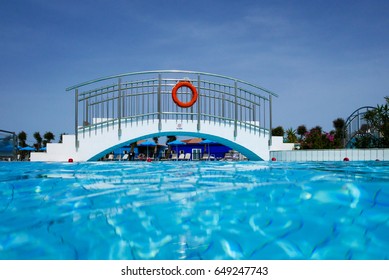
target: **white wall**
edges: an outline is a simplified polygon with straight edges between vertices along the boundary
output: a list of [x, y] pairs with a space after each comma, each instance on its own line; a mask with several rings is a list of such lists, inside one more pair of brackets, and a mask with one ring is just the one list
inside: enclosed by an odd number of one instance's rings
[[270, 158], [274, 158], [278, 161], [343, 161], [346, 157], [351, 161], [373, 161], [377, 160], [384, 161], [389, 161], [389, 149], [322, 149], [320, 150], [304, 150], [282, 151], [270, 151]]
[[30, 161], [67, 161], [71, 158], [73, 159], [77, 157], [75, 146], [75, 135], [62, 135], [63, 143], [48, 143], [46, 152], [32, 152], [31, 154]]
[[289, 150], [293, 150], [294, 148], [294, 143], [284, 143], [283, 141], [283, 137], [281, 136], [272, 136], [272, 144], [270, 148], [271, 151], [278, 151]]

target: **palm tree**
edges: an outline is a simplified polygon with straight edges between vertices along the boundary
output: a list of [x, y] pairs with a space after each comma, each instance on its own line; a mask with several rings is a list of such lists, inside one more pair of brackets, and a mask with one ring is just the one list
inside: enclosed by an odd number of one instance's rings
[[[165, 159], [168, 159], [170, 157], [171, 153], [171, 147], [172, 149], [171, 145], [168, 145], [168, 150], [167, 150], [165, 155]], [[167, 139], [166, 144], [168, 144], [170, 142], [177, 140], [177, 137], [175, 136], [167, 136]]]
[[342, 147], [345, 145], [344, 140], [345, 142], [346, 132], [345, 123], [344, 119], [340, 118], [338, 118], [333, 121], [333, 125], [335, 129], [335, 138], [334, 140], [336, 144], [335, 145], [340, 148], [341, 147]]
[[303, 138], [308, 131], [305, 125], [300, 125], [299, 127], [298, 125], [297, 132], [297, 133], [300, 137], [299, 141], [300, 140], [301, 142]]
[[133, 160], [134, 160], [135, 155], [134, 150], [137, 146], [137, 142], [134, 142], [130, 144], [130, 154], [129, 152], [130, 158], [128, 159]]
[[284, 134], [284, 130], [282, 126], [279, 126], [273, 129], [272, 130], [272, 136], [282, 136], [283, 138]]
[[63, 143], [63, 136], [67, 134], [65, 133], [61, 133], [60, 136], [58, 144], [59, 143]]
[[26, 143], [27, 137], [27, 136], [26, 132], [22, 131], [18, 134], [18, 136], [19, 146], [24, 147], [28, 146], [27, 145]]
[[288, 143], [296, 143], [297, 141], [296, 131], [291, 128], [290, 128], [286, 130], [287, 140]]
[[134, 150], [137, 146], [137, 142], [134, 142], [129, 145], [131, 146], [130, 151], [132, 153], [134, 153]]
[[36, 143], [34, 145], [37, 150], [39, 150], [41, 148], [43, 139], [42, 138], [39, 132], [35, 132], [33, 135], [34, 139], [35, 137]]
[[364, 115], [364, 118], [367, 122], [370, 128], [378, 132], [380, 137], [381, 146], [385, 148], [389, 148], [389, 96], [387, 96], [386, 98], [385, 96], [386, 104], [384, 105], [377, 105], [376, 109], [370, 110]]
[[156, 155], [158, 151], [158, 143], [159, 137], [153, 137], [153, 141], [155, 142], [156, 146], [154, 148], [154, 155]]
[[46, 143], [51, 143], [51, 141], [55, 139], [55, 135], [51, 132], [46, 132], [44, 135], [44, 139], [43, 143], [45, 147], [48, 144]]

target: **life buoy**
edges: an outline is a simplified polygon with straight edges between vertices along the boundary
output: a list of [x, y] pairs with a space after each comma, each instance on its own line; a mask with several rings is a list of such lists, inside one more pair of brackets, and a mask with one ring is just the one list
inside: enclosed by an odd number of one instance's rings
[[[172, 91], [172, 98], [175, 103], [179, 106], [183, 108], [187, 108], [190, 107], [197, 101], [198, 95], [196, 88], [188, 81], [179, 81], [174, 87]], [[177, 94], [178, 89], [182, 87], [188, 87], [191, 91], [192, 93], [192, 97], [190, 101], [188, 102], [183, 102], [178, 99]]]

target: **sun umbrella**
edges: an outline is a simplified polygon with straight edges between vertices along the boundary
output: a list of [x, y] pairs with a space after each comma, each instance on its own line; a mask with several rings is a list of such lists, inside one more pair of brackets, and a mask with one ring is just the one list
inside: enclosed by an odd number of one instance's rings
[[35, 151], [35, 148], [28, 146], [22, 148], [19, 150], [24, 151]]
[[[200, 142], [199, 143], [199, 144], [203, 144], [208, 145], [208, 153], [210, 156], [210, 149], [209, 145], [211, 144], [215, 144], [216, 142], [206, 139], [207, 140], [204, 140]], [[208, 159], [209, 161], [209, 156]]]
[[178, 161], [178, 146], [182, 145], [186, 145], [186, 143], [179, 140], [175, 140], [166, 144], [173, 146], [176, 146], [177, 158]]
[[156, 145], [156, 143], [152, 141], [148, 140], [146, 141], [141, 143], [137, 146], [143, 146], [147, 147], [147, 153], [146, 157], [148, 158], [149, 157], [148, 148], [149, 147], [155, 147]]

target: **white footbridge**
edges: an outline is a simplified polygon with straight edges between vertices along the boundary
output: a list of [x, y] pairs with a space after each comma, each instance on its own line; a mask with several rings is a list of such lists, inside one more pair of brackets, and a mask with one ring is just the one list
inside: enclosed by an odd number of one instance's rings
[[95, 161], [119, 147], [130, 144], [139, 140], [148, 138], [172, 135], [178, 136], [182, 135], [205, 138], [220, 143], [240, 152], [250, 160], [269, 160], [269, 155], [271, 142], [272, 114], [272, 99], [276, 94], [259, 86], [237, 79], [215, 74], [201, 72], [174, 70], [164, 70], [129, 73], [97, 79], [69, 87], [66, 91], [73, 91], [75, 98], [75, 135], [63, 135], [63, 143], [48, 143], [46, 153], [32, 153], [30, 161]]

